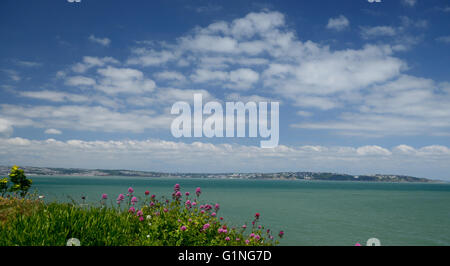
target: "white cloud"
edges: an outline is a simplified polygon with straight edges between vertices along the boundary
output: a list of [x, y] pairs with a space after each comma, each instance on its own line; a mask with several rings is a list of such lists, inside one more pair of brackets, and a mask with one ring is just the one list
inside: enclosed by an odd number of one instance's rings
[[182, 40], [182, 46], [187, 49], [194, 51], [211, 52], [219, 52], [232, 53], [236, 52], [237, 45], [237, 41], [229, 37], [225, 37], [205, 35], [196, 35], [193, 37], [184, 37]]
[[[398, 147], [389, 149], [378, 146], [346, 147], [304, 146], [287, 146], [281, 145], [273, 149], [265, 149], [254, 146], [231, 144], [218, 144], [195, 142], [190, 144], [178, 142], [151, 139], [145, 140], [99, 141], [70, 140], [62, 141], [53, 139], [43, 140], [32, 140], [21, 138], [0, 138], [0, 160], [6, 164], [10, 163], [43, 166], [101, 168], [113, 168], [142, 169], [145, 164], [145, 170], [176, 172], [244, 172], [305, 171], [326, 171], [356, 174], [393, 173], [434, 178], [449, 178], [446, 174], [450, 168], [448, 161], [450, 157], [450, 148], [443, 146], [428, 146], [416, 149], [411, 147], [413, 153], [397, 153]], [[443, 171], [438, 173], [434, 172], [437, 166]], [[299, 164], [304, 167], [298, 168]]]
[[250, 89], [259, 79], [259, 73], [251, 69], [247, 68], [238, 68], [240, 69], [233, 70], [229, 72], [223, 71], [213, 71], [205, 69], [197, 69], [195, 73], [191, 75], [191, 79], [195, 82], [199, 83], [220, 81], [223, 87], [232, 89], [241, 90]]
[[106, 65], [107, 64], [117, 64], [120, 62], [115, 59], [111, 57], [103, 57], [103, 58], [88, 56], [84, 56], [82, 62], [75, 64], [72, 68], [73, 71], [79, 73], [83, 73], [90, 69], [90, 68], [97, 67], [102, 67]]
[[62, 102], [66, 101], [77, 102], [81, 102], [81, 103], [89, 101], [89, 97], [84, 95], [75, 94], [62, 92], [54, 91], [45, 90], [41, 91], [28, 91], [20, 92], [20, 95], [24, 97], [34, 98], [37, 99], [46, 100], [54, 102]]
[[109, 66], [107, 68], [99, 69], [97, 71], [101, 76], [99, 83], [95, 88], [107, 94], [112, 95], [120, 93], [135, 94], [139, 94], [147, 92], [151, 92], [155, 89], [156, 85], [154, 81], [150, 79], [145, 78], [143, 72], [135, 69], [127, 68], [117, 68]]
[[150, 66], [155, 66], [163, 64], [174, 60], [178, 58], [178, 52], [170, 51], [166, 50], [158, 51], [151, 49], [150, 50], [143, 48], [136, 48], [132, 50], [133, 55], [127, 60], [127, 64], [132, 65], [140, 65], [145, 67]]
[[70, 86], [92, 86], [96, 84], [96, 82], [94, 79], [82, 76], [75, 76], [67, 78], [65, 83]]
[[127, 98], [127, 102], [136, 106], [147, 106], [164, 105], [167, 107], [178, 101], [183, 101], [191, 103], [193, 102], [194, 94], [202, 94], [202, 98], [205, 102], [208, 101], [217, 100], [206, 90], [200, 90], [182, 89], [184, 90], [173, 88], [158, 88], [158, 90], [150, 97], [135, 96]]
[[92, 42], [99, 44], [103, 46], [109, 46], [111, 42], [111, 40], [110, 39], [105, 37], [106, 38], [100, 38], [93, 35], [90, 35], [88, 39]]
[[158, 79], [165, 80], [172, 80], [181, 82], [186, 80], [185, 76], [181, 73], [176, 71], [161, 71], [163, 72], [158, 72], [153, 75]]
[[391, 155], [391, 152], [388, 150], [379, 146], [364, 146], [356, 149], [356, 153], [360, 155], [373, 155], [377, 156], [379, 155], [383, 156], [387, 156]]
[[0, 137], [1, 135], [5, 136], [9, 136], [13, 133], [13, 129], [11, 124], [8, 120], [1, 118], [0, 119]]
[[170, 128], [170, 124], [173, 118], [168, 115], [158, 115], [150, 109], [137, 109], [126, 112], [115, 111], [101, 106], [79, 106], [75, 105], [55, 106], [21, 106], [1, 104], [0, 114], [11, 122], [11, 126], [31, 126], [43, 128], [57, 128], [87, 131], [114, 132], [125, 132], [140, 133], [147, 129], [163, 128], [164, 129]]
[[7, 76], [14, 81], [18, 82], [19, 81], [22, 79], [18, 72], [14, 70], [8, 69], [0, 69], [2, 72], [6, 73]]
[[42, 66], [42, 63], [30, 61], [20, 60], [16, 60], [15, 63], [20, 66], [29, 67], [38, 67]]
[[335, 18], [330, 18], [326, 27], [327, 29], [331, 29], [339, 31], [341, 31], [349, 27], [349, 21], [345, 16], [341, 15]]
[[[346, 134], [359, 134], [369, 136], [374, 136], [399, 135], [403, 136], [410, 135], [441, 135], [446, 133], [450, 128], [450, 91], [445, 90], [445, 84], [437, 84], [433, 81], [429, 79], [418, 78], [412, 76], [402, 75], [397, 78], [384, 84], [372, 86], [364, 95], [362, 99], [357, 99], [360, 110], [350, 111], [341, 114], [335, 121], [328, 121], [301, 123], [294, 125], [294, 127], [309, 129], [323, 129], [337, 131]], [[352, 104], [352, 102], [348, 102], [347, 105]]]
[[205, 69], [197, 69], [195, 73], [191, 75], [191, 79], [195, 82], [200, 82], [198, 83], [217, 80], [225, 81], [229, 79], [229, 74], [228, 72], [220, 71], [213, 71]]
[[363, 38], [367, 39], [374, 38], [382, 36], [395, 36], [396, 34], [396, 30], [394, 27], [388, 26], [377, 26], [373, 27], [361, 27], [361, 34]]
[[59, 135], [63, 133], [59, 130], [51, 128], [51, 129], [44, 130], [46, 131], [43, 133], [48, 134], [50, 134]]
[[259, 73], [256, 72], [251, 69], [247, 68], [243, 68], [235, 70], [234, 70], [229, 73], [229, 79], [232, 84], [228, 87], [235, 89], [247, 89], [251, 88], [253, 84], [257, 82], [259, 79]]

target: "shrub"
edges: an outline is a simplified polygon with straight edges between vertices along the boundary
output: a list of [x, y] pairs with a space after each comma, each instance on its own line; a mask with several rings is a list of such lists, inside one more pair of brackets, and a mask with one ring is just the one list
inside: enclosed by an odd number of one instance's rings
[[[2, 193], [2, 197], [4, 197], [7, 192], [13, 192], [14, 194], [18, 193], [21, 197], [23, 197], [27, 194], [29, 189], [30, 189], [32, 182], [32, 180], [27, 178], [24, 172], [24, 170], [19, 168], [18, 166], [14, 165], [11, 169], [9, 175], [8, 174], [9, 180], [5, 178], [0, 179], [0, 192]], [[12, 186], [8, 189], [10, 182]]]
[[[29, 212], [17, 212], [0, 225], [0, 245], [44, 245], [57, 246], [66, 245], [67, 240], [71, 242], [79, 240], [82, 246], [131, 246], [135, 245], [182, 246], [201, 246], [218, 245], [222, 246], [241, 245], [257, 246], [278, 244], [271, 232], [260, 225], [260, 214], [256, 213], [249, 227], [245, 226], [234, 227], [225, 223], [223, 217], [217, 217], [220, 210], [219, 204], [201, 204], [199, 200], [201, 189], [197, 188], [193, 197], [189, 192], [181, 193], [179, 184], [176, 184], [171, 198], [162, 197], [158, 198], [146, 191], [143, 197], [137, 198], [132, 188], [128, 188], [128, 193], [119, 195], [114, 206], [109, 206], [105, 203], [109, 196], [103, 193], [98, 204], [91, 205], [72, 203], [45, 203], [41, 200], [27, 201], [34, 206]], [[11, 201], [15, 199], [3, 199]]]

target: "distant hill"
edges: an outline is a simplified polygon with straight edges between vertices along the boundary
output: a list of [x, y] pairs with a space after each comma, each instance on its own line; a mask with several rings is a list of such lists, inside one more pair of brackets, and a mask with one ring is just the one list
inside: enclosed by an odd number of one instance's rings
[[[38, 175], [49, 176], [119, 176], [142, 177], [149, 177], [162, 178], [166, 177], [179, 178], [209, 178], [232, 179], [268, 179], [307, 180], [342, 181], [359, 181], [382, 182], [438, 182], [438, 181], [425, 178], [419, 178], [410, 176], [377, 174], [373, 175], [354, 175], [334, 173], [308, 172], [289, 172], [267, 173], [171, 173], [147, 171], [123, 170], [90, 169], [68, 168], [31, 167], [30, 167], [22, 167], [25, 171], [27, 175], [34, 176]], [[9, 172], [11, 166], [0, 166], [0, 176], [6, 176]]]

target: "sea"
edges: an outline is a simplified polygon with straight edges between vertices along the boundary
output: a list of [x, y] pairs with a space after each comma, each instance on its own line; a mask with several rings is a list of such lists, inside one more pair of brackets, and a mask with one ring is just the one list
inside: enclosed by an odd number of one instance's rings
[[202, 203], [220, 204], [218, 216], [222, 216], [227, 224], [238, 227], [244, 224], [250, 225], [256, 212], [260, 213], [260, 223], [274, 232], [284, 231], [284, 236], [279, 245], [314, 246], [352, 246], [358, 243], [365, 245], [370, 238], [377, 238], [382, 246], [421, 246], [450, 245], [450, 184], [442, 183], [394, 183], [330, 181], [280, 180], [212, 179], [203, 178], [189, 179], [109, 176], [105, 177], [94, 176], [33, 176], [33, 189], [40, 195], [45, 196], [45, 201], [69, 201], [82, 202], [81, 197], [86, 197], [86, 201], [91, 204], [99, 204], [102, 194], [108, 194], [108, 205], [114, 205], [118, 194], [127, 192], [128, 187], [133, 187], [136, 195], [143, 197], [146, 190], [158, 197], [165, 196], [170, 198], [175, 184], [180, 184], [182, 192], [190, 192], [193, 196], [197, 187], [201, 187], [202, 193], [200, 199]]

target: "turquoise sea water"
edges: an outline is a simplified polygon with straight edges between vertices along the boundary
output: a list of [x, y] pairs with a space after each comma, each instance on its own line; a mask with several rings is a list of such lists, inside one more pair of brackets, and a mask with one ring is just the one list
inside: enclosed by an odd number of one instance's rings
[[374, 237], [380, 239], [382, 245], [450, 245], [450, 184], [388, 183], [341, 182], [321, 181], [250, 180], [184, 179], [117, 177], [33, 177], [33, 187], [38, 189], [40, 195], [45, 195], [47, 200], [68, 200], [68, 196], [80, 201], [83, 194], [91, 202], [98, 202], [102, 193], [107, 193], [112, 203], [119, 193], [126, 193], [127, 188], [131, 186], [136, 190], [135, 194], [144, 196], [144, 190], [150, 190], [151, 194], [170, 196], [173, 190], [173, 185], [179, 183], [183, 192], [188, 191], [193, 195], [196, 187], [202, 187], [201, 199], [209, 203], [218, 203], [222, 206], [218, 214], [237, 227], [245, 223], [249, 224], [256, 212], [261, 212], [261, 223], [276, 231], [285, 230], [285, 237], [280, 244], [285, 245], [353, 245], [357, 242], [363, 244], [370, 238]]

